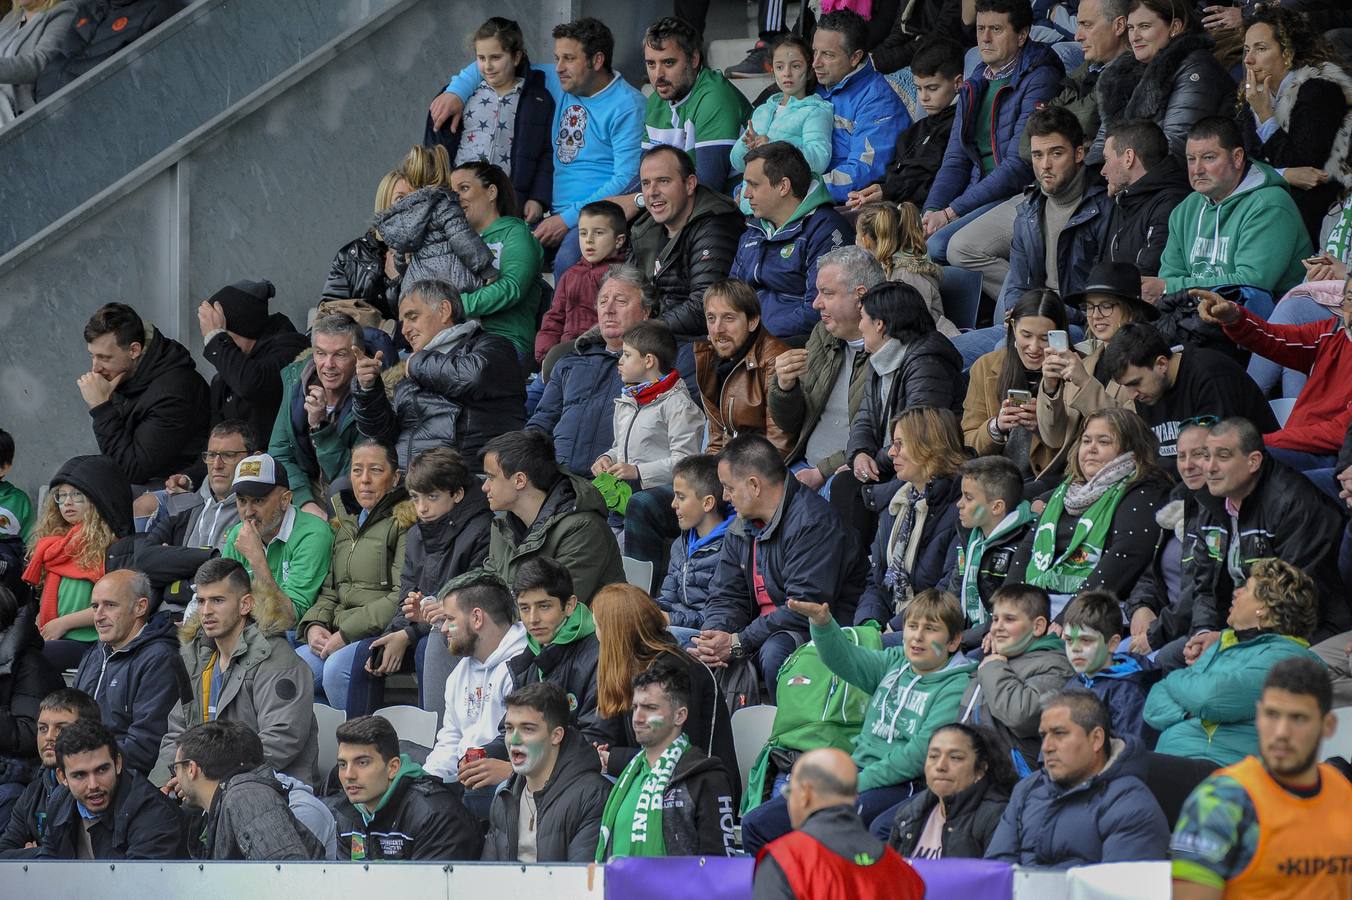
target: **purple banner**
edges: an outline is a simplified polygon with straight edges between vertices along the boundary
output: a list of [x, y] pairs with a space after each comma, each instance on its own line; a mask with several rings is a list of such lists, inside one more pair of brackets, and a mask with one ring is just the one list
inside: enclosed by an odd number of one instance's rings
[[[747, 900], [751, 897], [754, 862], [751, 858], [707, 858], [685, 857], [646, 858], [630, 857], [612, 861], [605, 866], [605, 896], [619, 900], [642, 898], [649, 900]], [[927, 898], [961, 897], [965, 900], [1011, 900], [1013, 889], [1013, 867], [1004, 863], [974, 859], [914, 860], [912, 865], [925, 881]]]

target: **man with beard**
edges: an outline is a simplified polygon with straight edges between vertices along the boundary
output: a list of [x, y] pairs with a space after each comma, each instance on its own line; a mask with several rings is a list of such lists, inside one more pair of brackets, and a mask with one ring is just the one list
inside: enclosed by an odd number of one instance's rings
[[96, 702], [88, 694], [73, 688], [62, 688], [49, 694], [42, 700], [37, 721], [37, 742], [42, 768], [14, 805], [5, 831], [0, 839], [0, 857], [6, 856], [11, 851], [35, 847], [42, 842], [46, 827], [48, 803], [58, 787], [56, 772], [57, 760], [55, 750], [56, 740], [65, 728], [81, 720], [100, 721], [101, 712]]
[[291, 600], [293, 618], [287, 624], [297, 622], [312, 605], [329, 569], [334, 534], [326, 521], [316, 516], [300, 515], [293, 505], [287, 474], [269, 454], [258, 454], [244, 458], [237, 466], [233, 483], [240, 520], [226, 535], [221, 556], [241, 562], [250, 575], [255, 596], [272, 597], [279, 592]]
[[517, 689], [506, 698], [505, 734], [513, 775], [495, 795], [489, 816], [490, 826], [482, 858], [487, 861], [518, 861], [524, 863], [572, 862], [587, 863], [594, 860], [603, 810], [611, 784], [600, 772], [596, 750], [569, 723], [569, 704], [560, 686], [547, 682], [535, 682]]
[[1323, 666], [1308, 657], [1282, 660], [1269, 670], [1257, 707], [1258, 754], [1213, 774], [1196, 788], [1185, 803], [1171, 840], [1173, 896], [1182, 900], [1216, 900], [1280, 896], [1345, 897], [1352, 895], [1352, 869], [1347, 854], [1352, 842], [1352, 785], [1331, 765], [1319, 762], [1321, 741], [1333, 737], [1337, 726], [1329, 678]]

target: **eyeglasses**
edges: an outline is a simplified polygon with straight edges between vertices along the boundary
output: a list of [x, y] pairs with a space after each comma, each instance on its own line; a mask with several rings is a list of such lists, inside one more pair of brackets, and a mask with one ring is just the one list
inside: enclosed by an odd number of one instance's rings
[[179, 766], [185, 765], [193, 761], [189, 759], [171, 761], [166, 767], [167, 770], [171, 779], [178, 777], [178, 770]]
[[220, 460], [231, 462], [249, 455], [247, 451], [226, 451], [222, 452], [210, 451], [206, 451], [201, 454], [201, 458], [203, 462], [209, 465]]
[[1107, 317], [1111, 315], [1120, 305], [1117, 301], [1103, 303], [1087, 303], [1084, 308], [1086, 315], [1091, 315]]
[[1209, 428], [1213, 427], [1219, 423], [1221, 417], [1214, 415], [1203, 415], [1186, 418], [1180, 421], [1180, 429], [1193, 426], [1205, 428]]
[[85, 495], [78, 491], [70, 490], [72, 491], [57, 491], [53, 493], [54, 502], [58, 505], [62, 505], [69, 503], [76, 505], [82, 505], [86, 503], [87, 499]]
[[900, 451], [904, 445], [904, 441], [899, 439], [891, 441], [888, 446], [888, 450], [892, 452]]

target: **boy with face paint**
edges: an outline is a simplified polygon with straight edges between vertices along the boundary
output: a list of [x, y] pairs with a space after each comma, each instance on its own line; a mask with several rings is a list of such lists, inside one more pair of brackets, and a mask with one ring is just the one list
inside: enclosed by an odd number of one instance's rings
[[992, 619], [986, 642], [987, 648], [962, 700], [961, 722], [992, 728], [1020, 777], [1035, 771], [1040, 750], [1041, 699], [1044, 694], [1062, 689], [1074, 672], [1066, 656], [1061, 638], [1048, 632], [1051, 601], [1045, 590], [1024, 583], [1007, 583], [992, 596]]
[[518, 688], [506, 698], [505, 739], [513, 774], [497, 791], [491, 809], [483, 859], [487, 861], [515, 861], [523, 863], [592, 862], [595, 856], [603, 810], [611, 784], [600, 772], [596, 749], [569, 724], [569, 704], [562, 689], [548, 682], [535, 682]]
[[1064, 634], [1066, 655], [1076, 674], [1067, 682], [1066, 688], [1087, 688], [1100, 697], [1111, 712], [1112, 735], [1119, 737], [1143, 737], [1143, 710], [1150, 685], [1158, 678], [1158, 670], [1144, 657], [1117, 650], [1121, 646], [1122, 618], [1121, 605], [1112, 593], [1105, 591], [1085, 591], [1075, 598], [1066, 608]]

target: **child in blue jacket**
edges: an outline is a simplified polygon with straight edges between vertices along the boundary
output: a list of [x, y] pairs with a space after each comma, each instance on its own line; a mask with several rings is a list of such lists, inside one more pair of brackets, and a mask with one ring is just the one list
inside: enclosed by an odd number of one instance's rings
[[683, 647], [702, 629], [709, 588], [717, 566], [725, 533], [730, 520], [728, 506], [722, 499], [722, 489], [717, 472], [717, 457], [710, 455], [692, 455], [679, 460], [673, 468], [673, 508], [683, 533], [673, 542], [670, 563], [656, 601], [669, 621], [669, 630]]
[[1111, 592], [1093, 590], [1083, 592], [1068, 605], [1065, 614], [1063, 634], [1067, 656], [1076, 674], [1067, 682], [1067, 687], [1088, 689], [1100, 697], [1109, 709], [1113, 735], [1119, 737], [1136, 737], [1152, 745], [1157, 734], [1143, 723], [1143, 712], [1149, 688], [1159, 677], [1159, 671], [1144, 657], [1124, 652], [1116, 652], [1121, 640], [1123, 618], [1119, 601]]

